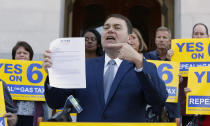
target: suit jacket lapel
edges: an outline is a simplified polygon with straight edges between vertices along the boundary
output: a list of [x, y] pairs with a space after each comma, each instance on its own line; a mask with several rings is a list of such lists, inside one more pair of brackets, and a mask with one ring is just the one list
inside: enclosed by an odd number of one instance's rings
[[103, 109], [105, 105], [104, 96], [104, 91], [103, 82], [104, 68], [104, 59], [105, 57], [104, 56], [99, 58], [99, 63], [97, 63], [96, 71], [95, 72], [96, 76], [95, 76], [97, 81], [96, 84], [97, 90], [98, 88], [99, 99]]
[[123, 60], [123, 61], [118, 69], [117, 74], [116, 74], [110, 90], [106, 105], [109, 103], [117, 88], [118, 87], [121, 80], [126, 73], [129, 69], [134, 68], [132, 66], [134, 65], [130, 62]]

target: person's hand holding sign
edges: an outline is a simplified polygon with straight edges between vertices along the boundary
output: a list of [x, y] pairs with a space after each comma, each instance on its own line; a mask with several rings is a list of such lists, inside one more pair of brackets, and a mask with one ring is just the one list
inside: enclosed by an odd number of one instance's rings
[[175, 52], [171, 49], [170, 48], [167, 52], [166, 57], [166, 59], [171, 60], [171, 57], [174, 53]]
[[48, 72], [48, 67], [49, 69], [52, 65], [51, 56], [50, 57], [51, 51], [50, 50], [46, 50], [44, 54], [43, 53], [44, 58], [43, 67], [46, 72], [47, 74]]
[[185, 94], [186, 94], [192, 91], [190, 88], [185, 87], [184, 90]]
[[15, 126], [17, 122], [18, 118], [17, 120], [17, 115], [14, 113], [9, 113], [11, 112], [4, 114], [3, 118], [4, 117], [7, 117], [8, 126]]

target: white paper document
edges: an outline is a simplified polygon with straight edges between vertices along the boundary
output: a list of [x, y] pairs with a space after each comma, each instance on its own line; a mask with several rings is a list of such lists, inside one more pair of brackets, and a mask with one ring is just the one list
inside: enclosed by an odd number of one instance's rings
[[50, 48], [49, 48], [52, 53], [51, 54], [52, 63], [52, 67], [48, 69], [49, 75], [50, 86], [56, 87], [59, 88], [86, 88], [86, 84], [85, 67], [85, 39], [81, 37], [77, 37], [79, 38], [60, 38], [55, 40], [50, 43]]

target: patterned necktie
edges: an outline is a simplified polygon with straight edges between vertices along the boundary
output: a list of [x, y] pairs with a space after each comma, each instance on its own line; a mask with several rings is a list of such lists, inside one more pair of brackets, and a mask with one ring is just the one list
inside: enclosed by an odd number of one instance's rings
[[114, 79], [114, 67], [116, 63], [115, 60], [110, 60], [108, 63], [108, 68], [105, 73], [104, 76], [104, 95], [105, 103], [106, 103], [110, 90], [112, 83]]

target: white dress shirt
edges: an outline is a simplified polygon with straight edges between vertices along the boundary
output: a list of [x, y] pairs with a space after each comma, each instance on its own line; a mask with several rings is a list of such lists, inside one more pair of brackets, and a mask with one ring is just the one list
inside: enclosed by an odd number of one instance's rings
[[[115, 76], [122, 61], [121, 59], [117, 58], [115, 59], [114, 59], [116, 63], [116, 65], [114, 67], [114, 78]], [[104, 71], [104, 75], [107, 70], [109, 66], [108, 67], [108, 63], [111, 59], [112, 60], [107, 54], [105, 54], [105, 58]]]
[[[114, 59], [116, 63], [116, 65], [114, 67], [114, 78], [117, 72], [119, 67], [123, 60], [122, 60], [118, 58], [117, 58], [115, 59]], [[105, 58], [104, 71], [104, 75], [105, 73], [108, 68], [108, 63], [111, 59], [112, 60], [105, 52]], [[134, 68], [136, 72], [141, 72], [143, 69], [143, 67], [142, 67], [138, 69], [136, 67]]]

